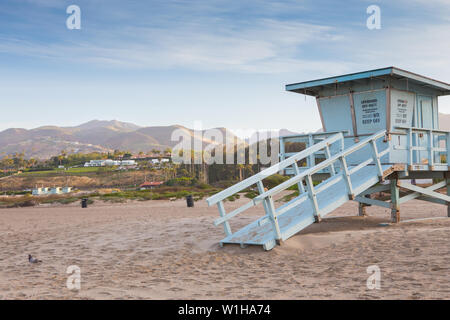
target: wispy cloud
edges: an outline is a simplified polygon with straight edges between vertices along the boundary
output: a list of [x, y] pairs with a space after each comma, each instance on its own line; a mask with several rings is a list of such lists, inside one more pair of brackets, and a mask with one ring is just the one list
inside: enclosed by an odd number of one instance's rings
[[302, 69], [309, 64], [319, 64], [320, 60], [308, 59], [306, 45], [314, 41], [333, 42], [339, 40], [339, 36], [328, 26], [264, 18], [254, 19], [250, 22], [237, 28], [222, 19], [208, 19], [195, 23], [188, 23], [178, 26], [169, 25], [153, 27], [128, 26], [113, 32], [107, 31], [93, 31], [85, 38], [80, 37], [78, 42], [64, 41], [46, 44], [10, 37], [3, 37], [0, 46], [0, 52], [49, 59], [67, 60], [84, 63], [144, 68], [180, 68], [200, 70], [222, 70], [259, 73], [292, 71], [293, 69]]

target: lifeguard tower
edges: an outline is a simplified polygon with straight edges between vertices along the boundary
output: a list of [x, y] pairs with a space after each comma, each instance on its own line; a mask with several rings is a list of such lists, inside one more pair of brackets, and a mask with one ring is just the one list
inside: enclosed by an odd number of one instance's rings
[[[450, 156], [450, 132], [439, 130], [438, 115], [438, 96], [450, 95], [449, 84], [393, 67], [379, 69], [287, 85], [287, 91], [316, 97], [324, 132], [301, 135], [285, 136], [280, 138], [280, 159], [279, 163], [208, 198], [207, 205], [217, 204], [220, 216], [213, 224], [223, 225], [226, 236], [219, 244], [262, 245], [267, 251], [325, 216], [348, 201], [353, 200], [359, 202], [359, 215], [365, 215], [365, 207], [369, 205], [379, 206], [391, 209], [391, 220], [395, 223], [400, 222], [400, 205], [408, 200], [417, 199], [447, 205], [448, 216], [450, 217], [450, 177], [448, 160]], [[241, 207], [230, 212], [225, 212], [224, 199], [255, 185], [260, 194]], [[233, 233], [230, 226], [229, 220], [248, 209], [262, 203], [262, 217]], [[299, 196], [276, 208], [273, 196], [294, 185], [299, 189]], [[264, 186], [264, 178], [280, 172], [290, 176], [288, 180], [268, 190]], [[303, 142], [307, 147], [301, 152], [286, 152], [286, 146], [291, 142]], [[415, 185], [413, 179], [433, 179], [436, 183], [426, 188]], [[385, 202], [370, 196], [379, 192], [390, 193], [390, 199]], [[447, 195], [436, 191], [444, 186], [447, 190]], [[400, 198], [399, 188], [409, 192]], [[312, 181], [320, 181], [317, 186]]]

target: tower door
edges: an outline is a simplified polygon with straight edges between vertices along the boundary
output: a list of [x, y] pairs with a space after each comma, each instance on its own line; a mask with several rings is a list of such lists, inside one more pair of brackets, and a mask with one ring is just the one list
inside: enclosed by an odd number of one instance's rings
[[[418, 96], [418, 101], [417, 106], [418, 108], [417, 127], [427, 129], [434, 129], [433, 116], [433, 110], [432, 101], [431, 97], [422, 96]], [[418, 144], [419, 146], [428, 148], [429, 141], [428, 134], [420, 134], [418, 140]], [[418, 151], [420, 160], [419, 162], [425, 164], [428, 160], [428, 151]]]

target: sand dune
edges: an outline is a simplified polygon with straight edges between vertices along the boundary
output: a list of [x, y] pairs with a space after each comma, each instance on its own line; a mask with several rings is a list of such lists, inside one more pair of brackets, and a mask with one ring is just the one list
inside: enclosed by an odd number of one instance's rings
[[[450, 220], [441, 219], [412, 222], [396, 225], [380, 226], [380, 222], [388, 222], [389, 210], [373, 207], [367, 208], [368, 218], [357, 217], [357, 204], [349, 203], [332, 213], [330, 218], [312, 226], [269, 252], [265, 252], [259, 247], [241, 248], [237, 246], [218, 247], [218, 242], [223, 236], [223, 230], [211, 224], [218, 215], [215, 207], [208, 208], [204, 202], [196, 202], [195, 208], [186, 208], [184, 201], [149, 201], [114, 205], [97, 204], [83, 210], [76, 204], [67, 206], [6, 209], [0, 210], [0, 299], [237, 299], [391, 299], [450, 298], [449, 264]], [[402, 206], [402, 219], [446, 216], [446, 207], [412, 200]], [[81, 270], [81, 291], [72, 291], [66, 288], [66, 267], [77, 264]], [[368, 276], [366, 267], [377, 264], [381, 270], [381, 290], [367, 290], [366, 283]], [[260, 211], [255, 208], [242, 216], [232, 227], [236, 228], [255, 219]], [[43, 260], [43, 264], [31, 265], [26, 261], [29, 253]], [[242, 199], [226, 205], [232, 209], [247, 200]]]

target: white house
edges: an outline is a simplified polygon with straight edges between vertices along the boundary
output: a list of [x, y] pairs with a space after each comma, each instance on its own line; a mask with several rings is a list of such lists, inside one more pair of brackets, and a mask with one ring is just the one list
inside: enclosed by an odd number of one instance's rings
[[62, 189], [62, 193], [70, 193], [72, 191], [72, 187], [63, 187]]
[[61, 191], [61, 187], [53, 187], [55, 188], [51, 188], [50, 193], [51, 194], [59, 194], [63, 193]]
[[116, 160], [107, 159], [105, 160], [89, 160], [91, 161], [85, 163], [83, 167], [95, 167], [114, 166], [121, 166], [119, 165], [125, 166], [129, 166], [136, 165], [136, 161], [134, 160], [124, 160], [120, 161]]
[[39, 195], [43, 194], [42, 192], [42, 188], [34, 188], [36, 189], [32, 189], [32, 195]]

